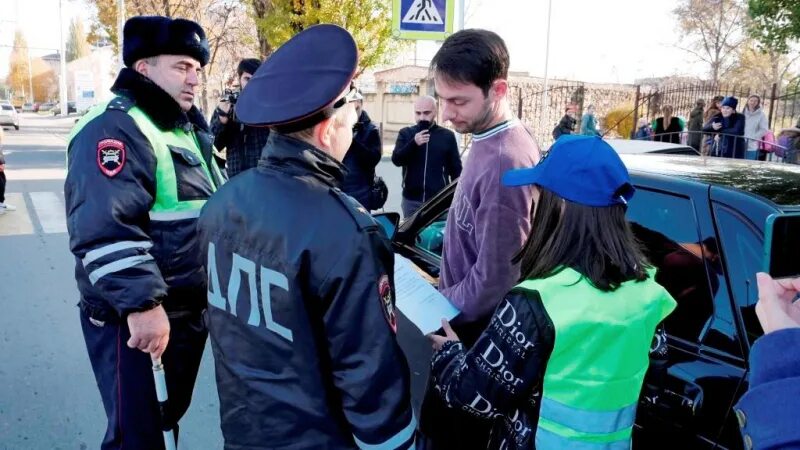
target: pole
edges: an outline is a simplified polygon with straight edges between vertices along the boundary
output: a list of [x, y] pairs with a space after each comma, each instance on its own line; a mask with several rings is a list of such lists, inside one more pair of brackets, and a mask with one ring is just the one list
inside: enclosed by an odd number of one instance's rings
[[465, 27], [465, 4], [467, 0], [459, 0], [458, 3], [458, 10], [459, 8], [458, 17], [458, 29], [459, 31], [464, 29]]
[[119, 50], [118, 59], [118, 70], [121, 71], [124, 66], [123, 57], [122, 50], [123, 52], [123, 34], [125, 19], [125, 0], [117, 0], [117, 30], [118, 52]]
[[59, 86], [60, 96], [59, 94], [60, 101], [61, 117], [65, 117], [68, 114], [67, 85], [66, 75], [67, 77], [65, 50], [64, 28], [63, 5], [63, 0], [59, 0], [60, 44], [60, 75]]
[[176, 445], [174, 431], [165, 421], [165, 414], [168, 398], [168, 394], [164, 369], [160, 358], [152, 359], [152, 367], [156, 392], [156, 396], [159, 404], [159, 409], [163, 436], [166, 450], [176, 450]]
[[550, 40], [551, 22], [552, 0], [548, 0], [547, 27], [546, 46], [545, 59], [544, 78], [542, 102], [542, 109], [541, 107], [542, 114], [540, 118], [540, 132], [543, 133], [546, 128], [544, 124], [547, 117], [549, 103], [548, 100], [548, 78], [549, 62]]

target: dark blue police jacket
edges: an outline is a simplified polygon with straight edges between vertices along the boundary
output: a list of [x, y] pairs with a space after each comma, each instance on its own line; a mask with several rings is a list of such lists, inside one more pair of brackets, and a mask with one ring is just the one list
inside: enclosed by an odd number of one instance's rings
[[758, 339], [751, 350], [750, 357], [749, 389], [736, 406], [736, 415], [741, 428], [745, 448], [764, 449], [800, 449], [800, 390], [800, 329], [794, 328], [772, 332]]
[[343, 176], [343, 166], [324, 153], [303, 142], [272, 132], [258, 167], [237, 176], [219, 190], [205, 206], [198, 225], [201, 243], [208, 255], [209, 293], [208, 325], [215, 361], [221, 408], [221, 423], [226, 449], [290, 449], [412, 448], [416, 423], [410, 405], [409, 369], [397, 341], [393, 291], [393, 252], [378, 224], [351, 198], [336, 188]]

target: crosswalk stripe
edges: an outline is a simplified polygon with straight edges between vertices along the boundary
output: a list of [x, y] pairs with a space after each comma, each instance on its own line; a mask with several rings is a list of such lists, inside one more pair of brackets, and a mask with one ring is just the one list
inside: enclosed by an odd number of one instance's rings
[[0, 214], [0, 236], [22, 235], [33, 234], [33, 224], [29, 215], [26, 203], [22, 193], [6, 193], [5, 198], [6, 202], [16, 207], [17, 211], [8, 211], [4, 214]]
[[43, 230], [46, 233], [63, 233], [67, 232], [64, 204], [57, 194], [53, 192], [29, 192], [33, 206]]

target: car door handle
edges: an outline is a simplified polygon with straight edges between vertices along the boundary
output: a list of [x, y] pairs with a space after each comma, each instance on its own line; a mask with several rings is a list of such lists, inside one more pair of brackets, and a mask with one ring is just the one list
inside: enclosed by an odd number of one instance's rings
[[[693, 417], [696, 416], [703, 402], [703, 391], [701, 387], [694, 383], [684, 381], [677, 385], [659, 388], [653, 385], [646, 385], [640, 400], [646, 407], [664, 409], [672, 411], [683, 416]], [[677, 391], [682, 389], [682, 393]]]

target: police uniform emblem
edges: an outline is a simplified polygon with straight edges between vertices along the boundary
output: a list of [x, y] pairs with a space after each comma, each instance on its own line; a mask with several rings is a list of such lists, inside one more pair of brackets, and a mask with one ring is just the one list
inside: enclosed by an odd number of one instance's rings
[[126, 159], [125, 145], [122, 141], [114, 139], [103, 139], [97, 143], [97, 163], [102, 173], [109, 177], [113, 177], [119, 173], [124, 166]]
[[383, 275], [379, 280], [378, 286], [378, 290], [382, 308], [386, 319], [395, 334], [397, 331], [397, 321], [390, 283], [387, 275]]

